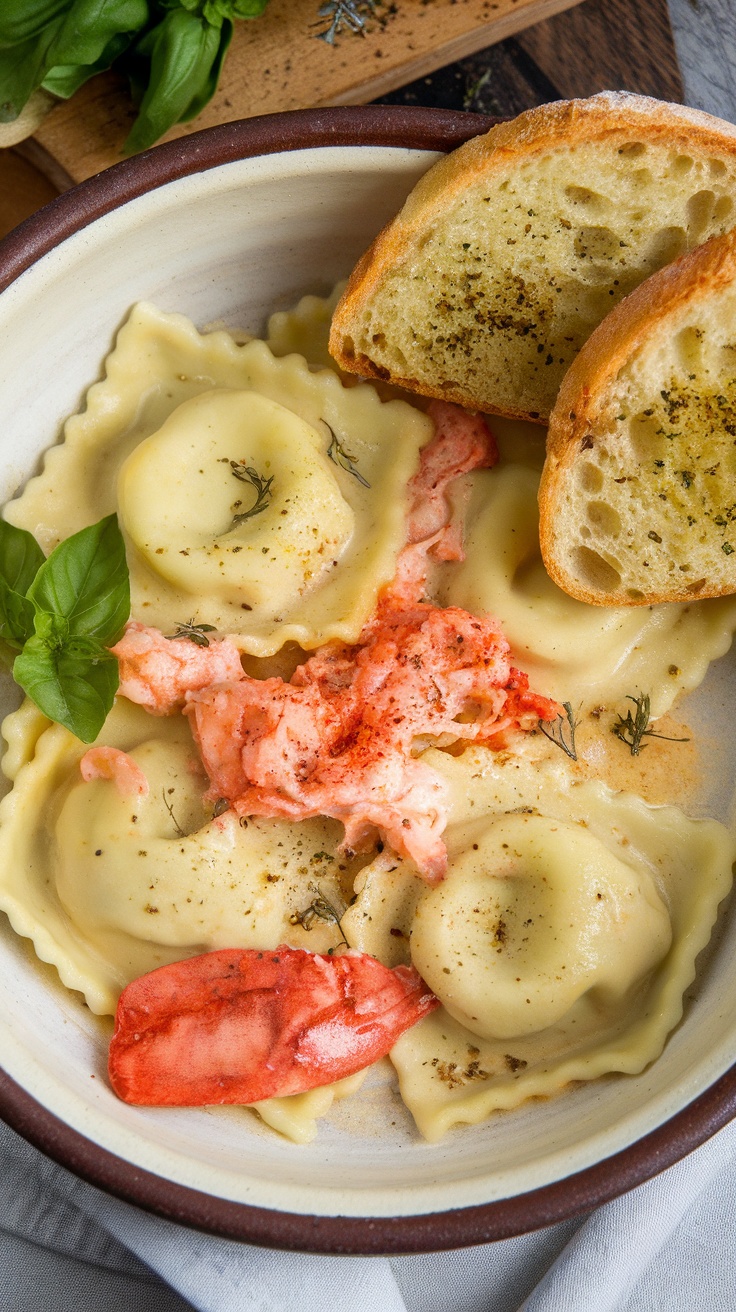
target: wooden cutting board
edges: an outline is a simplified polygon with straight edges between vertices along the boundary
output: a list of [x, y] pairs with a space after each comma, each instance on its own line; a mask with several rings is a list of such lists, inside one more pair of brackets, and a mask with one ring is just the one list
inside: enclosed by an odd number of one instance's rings
[[[362, 36], [344, 32], [331, 46], [318, 37], [329, 21], [319, 17], [320, 0], [271, 0], [265, 14], [257, 20], [238, 22], [217, 93], [201, 115], [191, 124], [175, 127], [165, 140], [234, 119], [283, 110], [326, 105], [364, 103], [573, 6], [579, 0], [385, 0]], [[77, 182], [118, 161], [134, 115], [123, 81], [112, 74], [94, 78], [69, 101], [55, 107], [35, 134], [37, 163], [48, 155], [47, 173], [58, 182], [65, 178]]]

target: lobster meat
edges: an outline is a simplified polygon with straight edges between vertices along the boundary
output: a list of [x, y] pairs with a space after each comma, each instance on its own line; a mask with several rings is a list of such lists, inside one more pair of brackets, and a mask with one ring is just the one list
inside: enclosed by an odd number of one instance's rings
[[386, 1055], [401, 1034], [440, 1004], [413, 967], [388, 968], [369, 955], [351, 951], [335, 957], [282, 946], [274, 951], [226, 948], [162, 967], [133, 981], [120, 996], [109, 1054], [109, 1077], [115, 1093], [127, 1103], [154, 1106], [193, 1106], [230, 1103], [247, 1104], [336, 1082], [364, 1068]]

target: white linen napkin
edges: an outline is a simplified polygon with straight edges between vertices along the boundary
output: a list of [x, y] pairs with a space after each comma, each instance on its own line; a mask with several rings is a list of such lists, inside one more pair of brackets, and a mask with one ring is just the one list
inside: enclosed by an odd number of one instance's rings
[[[725, 1312], [736, 1307], [736, 1127], [734, 1123], [672, 1169], [591, 1215], [515, 1239], [453, 1252], [391, 1259], [323, 1257], [262, 1249], [197, 1233], [148, 1215], [85, 1184], [35, 1151], [5, 1127], [0, 1127], [0, 1227], [57, 1255], [73, 1255], [85, 1263], [84, 1295], [73, 1301], [59, 1301], [56, 1276], [46, 1275], [42, 1289], [32, 1287], [26, 1301], [0, 1277], [0, 1307], [9, 1312], [49, 1312], [63, 1306], [90, 1312], [183, 1312], [189, 1306], [201, 1312], [304, 1312], [414, 1312], [694, 1312]], [[150, 1272], [156, 1272], [169, 1288], [151, 1282]]]

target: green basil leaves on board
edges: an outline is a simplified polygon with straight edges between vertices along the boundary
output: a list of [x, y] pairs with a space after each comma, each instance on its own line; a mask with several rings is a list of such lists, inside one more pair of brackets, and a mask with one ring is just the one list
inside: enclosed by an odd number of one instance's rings
[[161, 136], [173, 122], [187, 121], [196, 116], [211, 98], [216, 88], [223, 59], [232, 36], [232, 21], [220, 19], [217, 27], [183, 7], [168, 10], [162, 21], [137, 43], [134, 53], [136, 60], [148, 60], [148, 83], [140, 101], [138, 117], [126, 142], [126, 150], [133, 151], [145, 149]]
[[[138, 30], [149, 21], [149, 0], [67, 0], [64, 5], [51, 4], [49, 0], [15, 0], [0, 12], [0, 121], [10, 122], [16, 118], [33, 92], [41, 85], [60, 95], [63, 81], [74, 90], [95, 73], [108, 67], [130, 45]], [[26, 17], [26, 37], [18, 42], [13, 36], [21, 30], [20, 17], [24, 13]]]
[[127, 78], [140, 113], [124, 146], [127, 153], [148, 148], [176, 122], [186, 122], [199, 114], [215, 92], [236, 19], [255, 19], [263, 13], [269, 0], [8, 0], [0, 5], [0, 122], [13, 122], [38, 86], [62, 98], [69, 98], [88, 78], [113, 66]]
[[94, 742], [112, 705], [119, 681], [117, 660], [108, 649], [121, 634], [130, 613], [130, 589], [124, 542], [114, 514], [62, 541], [47, 559], [31, 534], [0, 520], [0, 640], [13, 663], [13, 677], [46, 716], [66, 727], [84, 742]]
[[9, 0], [0, 7], [0, 47], [4, 48], [21, 43], [29, 38], [38, 36], [45, 26], [69, 9], [69, 0], [24, 0]]

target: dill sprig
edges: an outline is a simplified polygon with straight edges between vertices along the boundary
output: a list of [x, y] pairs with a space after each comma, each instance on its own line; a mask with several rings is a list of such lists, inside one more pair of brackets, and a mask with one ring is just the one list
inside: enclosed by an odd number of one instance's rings
[[352, 456], [344, 449], [331, 426], [324, 419], [323, 422], [331, 434], [331, 440], [327, 452], [328, 458], [339, 467], [355, 477], [361, 485], [370, 490], [371, 485], [357, 469], [357, 458]]
[[343, 27], [354, 34], [365, 36], [366, 21], [376, 13], [377, 0], [325, 0], [318, 10], [319, 17], [331, 20], [327, 28], [314, 35], [333, 46], [336, 38], [341, 32]]
[[162, 795], [164, 804], [168, 812], [176, 831], [177, 835], [182, 838], [186, 837], [185, 831], [181, 827], [174, 814], [173, 808], [173, 804], [168, 800], [165, 788], [162, 788]]
[[239, 480], [250, 484], [256, 492], [256, 499], [253, 505], [246, 511], [235, 515], [232, 522], [231, 528], [235, 528], [242, 523], [264, 511], [273, 495], [272, 486], [274, 475], [264, 479], [253, 467], [248, 466], [241, 462], [230, 460], [231, 473]]
[[184, 623], [178, 623], [175, 633], [166, 636], [168, 640], [184, 638], [201, 647], [208, 647], [210, 641], [206, 634], [217, 631], [214, 625], [202, 624], [196, 624], [193, 618]]
[[345, 936], [341, 923], [341, 919], [345, 909], [339, 913], [317, 884], [311, 881], [306, 886], [317, 895], [304, 911], [293, 913], [290, 919], [292, 924], [300, 924], [305, 930], [310, 931], [318, 921], [325, 923], [334, 923], [340, 932], [341, 940], [346, 947], [350, 946]]
[[540, 720], [538, 726], [541, 731], [549, 740], [562, 749], [565, 754], [573, 760], [578, 761], [575, 740], [575, 731], [580, 722], [575, 719], [571, 704], [566, 701], [563, 705], [565, 716], [559, 714], [553, 724]]
[[650, 698], [648, 694], [641, 694], [637, 697], [629, 695], [626, 699], [634, 703], [636, 709], [634, 714], [629, 710], [625, 718], [620, 713], [617, 721], [612, 727], [613, 734], [628, 746], [632, 756], [639, 755], [641, 750], [647, 745], [641, 741], [645, 737], [651, 737], [673, 742], [688, 742], [690, 738], [678, 738], [658, 733], [648, 727], [650, 716]]

